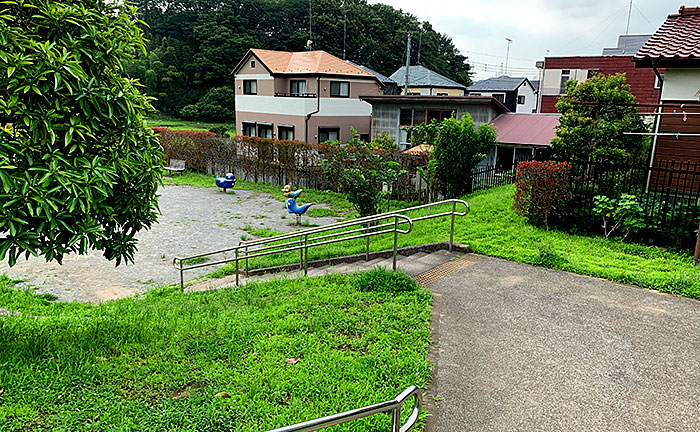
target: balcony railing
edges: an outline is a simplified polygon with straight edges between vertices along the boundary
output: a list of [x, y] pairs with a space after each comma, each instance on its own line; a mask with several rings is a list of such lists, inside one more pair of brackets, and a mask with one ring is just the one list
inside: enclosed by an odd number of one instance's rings
[[274, 96], [277, 97], [290, 97], [309, 98], [316, 98], [318, 94], [314, 93], [291, 93], [275, 92]]

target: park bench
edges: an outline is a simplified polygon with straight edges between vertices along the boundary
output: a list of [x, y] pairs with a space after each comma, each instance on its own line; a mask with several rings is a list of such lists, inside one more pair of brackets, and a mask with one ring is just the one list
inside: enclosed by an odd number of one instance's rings
[[170, 159], [169, 164], [169, 166], [165, 167], [163, 169], [172, 173], [177, 173], [175, 172], [183, 173], [185, 169], [185, 162], [184, 160], [174, 159]]

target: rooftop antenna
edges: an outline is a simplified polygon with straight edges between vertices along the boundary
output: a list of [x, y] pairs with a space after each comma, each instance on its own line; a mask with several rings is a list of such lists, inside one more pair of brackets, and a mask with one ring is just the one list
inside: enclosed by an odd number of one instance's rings
[[627, 20], [626, 33], [624, 34], [628, 35], [629, 33], [629, 31], [631, 16], [633, 4], [633, 0], [630, 0], [630, 1], [628, 16]]
[[408, 95], [409, 75], [410, 62], [411, 48], [411, 35], [409, 32], [408, 34], [406, 52], [406, 69], [404, 89], [404, 95]]
[[344, 15], [343, 36], [343, 60], [347, 59], [346, 58], [346, 34], [347, 18], [347, 14], [348, 10], [344, 8], [345, 4], [344, 0], [341, 3], [342, 11]]
[[506, 37], [507, 45], [507, 51], [505, 63], [505, 75], [508, 75], [508, 66], [509, 52], [510, 44], [512, 43], [512, 39]]
[[312, 38], [312, 5], [311, 0], [309, 0], [309, 38], [307, 42], [307, 50], [312, 50], [312, 43], [313, 45]]

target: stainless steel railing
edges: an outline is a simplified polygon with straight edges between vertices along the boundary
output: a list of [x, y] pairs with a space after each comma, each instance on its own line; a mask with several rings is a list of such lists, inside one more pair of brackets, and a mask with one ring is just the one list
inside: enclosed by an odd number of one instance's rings
[[[184, 288], [184, 272], [199, 268], [235, 262], [236, 285], [239, 285], [239, 263], [244, 261], [246, 274], [248, 270], [248, 260], [252, 258], [300, 250], [300, 267], [306, 274], [308, 270], [308, 249], [319, 246], [366, 237], [366, 259], [369, 260], [370, 237], [392, 233], [394, 237], [393, 248], [393, 269], [396, 270], [396, 260], [399, 234], [408, 234], [412, 231], [414, 222], [422, 220], [446, 216], [451, 216], [449, 251], [453, 249], [454, 225], [455, 216], [465, 216], [469, 210], [468, 204], [463, 200], [451, 199], [403, 209], [331, 224], [320, 227], [310, 228], [268, 238], [240, 242], [237, 246], [197, 255], [173, 258], [173, 265], [179, 270], [181, 288]], [[188, 261], [211, 257], [217, 255], [223, 255], [223, 259], [214, 261], [187, 265]], [[431, 213], [427, 215], [411, 218], [404, 213], [428, 208]], [[433, 214], [432, 207], [452, 203], [452, 210]], [[464, 212], [457, 212], [457, 205], [464, 205]], [[405, 230], [399, 227], [404, 224], [409, 225]], [[226, 254], [234, 254], [227, 258]]]
[[[405, 390], [395, 398], [391, 400], [336, 414], [267, 431], [269, 432], [309, 432], [324, 429], [339, 424], [348, 422], [380, 413], [391, 413], [392, 421], [392, 432], [408, 432], [416, 425], [422, 405], [421, 390], [415, 386], [411, 386]], [[401, 416], [402, 404], [413, 396], [414, 402], [409, 418], [402, 426], [401, 422]]]

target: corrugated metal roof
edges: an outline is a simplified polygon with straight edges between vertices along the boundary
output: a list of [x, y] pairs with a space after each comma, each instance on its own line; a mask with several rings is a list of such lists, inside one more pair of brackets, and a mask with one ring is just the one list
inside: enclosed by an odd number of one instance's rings
[[638, 52], [641, 48], [649, 39], [652, 35], [649, 34], [645, 35], [620, 35], [618, 38], [618, 45], [614, 48], [604, 48], [602, 52], [602, 56], [628, 56], [633, 55]]
[[523, 82], [527, 80], [525, 77], [510, 77], [505, 75], [498, 77], [485, 79], [477, 82], [467, 88], [467, 91], [513, 91], [518, 89]]
[[367, 72], [375, 76], [382, 82], [386, 84], [396, 84], [396, 81], [395, 81], [388, 77], [378, 72], [377, 72], [370, 68], [363, 65], [358, 64], [349, 60], [345, 60], [346, 62]]
[[[458, 88], [465, 89], [465, 86], [429, 69], [419, 65], [409, 66], [409, 72], [408, 83], [409, 87], [433, 87]], [[396, 82], [400, 86], [404, 86], [406, 81], [406, 68], [404, 65], [391, 75], [390, 78]]]
[[549, 146], [550, 142], [555, 136], [556, 125], [558, 126], [561, 115], [557, 114], [528, 114], [504, 113], [491, 122], [496, 128], [499, 142], [505, 144]]
[[656, 60], [700, 60], [700, 7], [689, 7], [681, 6], [678, 14], [669, 15], [664, 23], [644, 45], [634, 57], [634, 62], [641, 63]]

